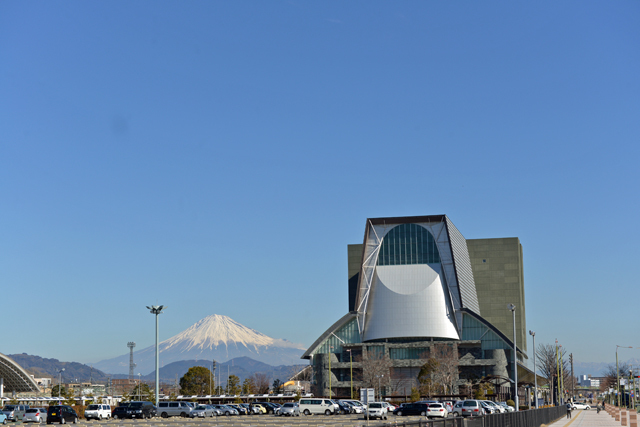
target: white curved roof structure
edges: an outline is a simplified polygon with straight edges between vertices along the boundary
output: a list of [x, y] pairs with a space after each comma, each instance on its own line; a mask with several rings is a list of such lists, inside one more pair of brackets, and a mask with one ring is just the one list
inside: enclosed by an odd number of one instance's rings
[[0, 378], [2, 378], [5, 392], [39, 392], [41, 391], [34, 379], [19, 365], [14, 361], [5, 355], [0, 353]]

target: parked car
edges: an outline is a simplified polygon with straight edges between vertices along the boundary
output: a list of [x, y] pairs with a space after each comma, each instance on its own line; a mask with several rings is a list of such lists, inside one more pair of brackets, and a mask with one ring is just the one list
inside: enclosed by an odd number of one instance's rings
[[515, 410], [515, 408], [509, 405], [505, 402], [499, 402], [498, 404], [507, 410], [507, 412], [514, 412]]
[[112, 413], [110, 405], [102, 404], [90, 404], [85, 410], [84, 415], [85, 419], [89, 420], [90, 419], [94, 419], [98, 420], [107, 419], [111, 418], [111, 413]]
[[166, 418], [174, 416], [189, 417], [191, 412], [193, 409], [187, 402], [179, 401], [168, 401], [164, 402], [159, 402], [158, 406], [157, 411], [162, 418]]
[[592, 408], [587, 404], [583, 402], [574, 402], [573, 405], [574, 409], [578, 409], [587, 410]]
[[261, 411], [257, 414], [266, 414], [267, 412], [267, 408], [258, 403], [252, 403], [251, 406], [254, 410], [258, 409], [256, 410]]
[[46, 421], [47, 409], [43, 408], [28, 408], [22, 418], [22, 423], [32, 422], [41, 423]]
[[333, 401], [328, 399], [316, 398], [304, 398], [299, 400], [300, 411], [306, 415], [316, 414], [320, 414], [331, 415], [335, 414], [335, 407]]
[[387, 413], [393, 413], [393, 412], [396, 408], [396, 406], [390, 403], [385, 401], [386, 402], [383, 402], [387, 408]]
[[25, 414], [26, 410], [31, 407], [28, 405], [5, 405], [1, 411], [7, 416], [8, 421], [17, 421], [18, 419], [22, 419], [23, 415]]
[[507, 411], [507, 409], [496, 403], [492, 401], [484, 400], [482, 402], [490, 406], [494, 409], [493, 413], [506, 413]]
[[360, 405], [354, 401], [345, 400], [341, 400], [342, 403], [350, 406], [351, 408], [351, 413], [360, 414], [364, 413], [366, 408], [362, 405]]
[[424, 403], [416, 402], [414, 403], [410, 403], [402, 405], [396, 409], [393, 413], [398, 416], [417, 415], [426, 416], [428, 411], [429, 403]]
[[237, 410], [239, 415], [246, 415], [248, 414], [248, 410], [244, 407], [237, 404], [230, 404], [226, 406], [230, 406], [232, 408]]
[[449, 415], [443, 403], [432, 403], [428, 405], [427, 416], [426, 414], [427, 418], [439, 417], [440, 418], [445, 418]]
[[[460, 402], [461, 406], [461, 413], [460, 411], [461, 416], [465, 417], [484, 416], [484, 410], [480, 400], [465, 400]], [[455, 412], [455, 406], [454, 409]]]
[[287, 402], [281, 407], [279, 415], [282, 416], [300, 416], [300, 410], [299, 406], [297, 402]]
[[349, 414], [353, 413], [353, 409], [352, 406], [345, 402], [343, 401], [338, 400], [334, 401], [338, 406], [337, 414]]
[[130, 418], [145, 419], [149, 419], [157, 415], [157, 411], [153, 403], [146, 401], [131, 401], [133, 402], [128, 402], [117, 407], [112, 411], [112, 418], [117, 419], [126, 419]]
[[221, 411], [222, 415], [228, 416], [239, 415], [238, 411], [235, 409], [229, 406], [225, 405], [214, 405], [215, 408]]
[[248, 415], [256, 415], [261, 413], [262, 411], [258, 408], [246, 403], [243, 403], [239, 405], [247, 409], [248, 413]]
[[214, 407], [210, 405], [198, 405], [197, 407], [190, 412], [189, 416], [192, 418], [198, 418], [213, 417], [218, 416]]
[[498, 409], [489, 404], [485, 401], [479, 400], [480, 404], [483, 410], [485, 415], [489, 415], [491, 414], [498, 413]]
[[386, 420], [387, 418], [387, 407], [383, 404], [386, 402], [371, 402], [367, 404], [367, 410], [365, 414], [365, 419], [373, 419], [378, 418]]
[[69, 406], [65, 405], [48, 406], [46, 422], [48, 424], [57, 423], [64, 424], [68, 423], [72, 423], [76, 424], [78, 420], [78, 416], [75, 410]]
[[275, 414], [277, 415], [280, 409], [280, 405], [275, 403], [269, 402], [257, 402], [254, 404], [258, 404], [262, 406], [266, 409], [268, 415], [269, 414]]
[[0, 411], [0, 422], [3, 424], [7, 424], [7, 416], [3, 413], [5, 412]]

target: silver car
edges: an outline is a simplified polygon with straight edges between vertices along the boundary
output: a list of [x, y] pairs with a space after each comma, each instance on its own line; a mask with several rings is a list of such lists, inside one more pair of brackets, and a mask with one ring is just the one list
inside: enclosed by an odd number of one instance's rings
[[218, 414], [215, 408], [214, 408], [210, 405], [199, 405], [194, 409], [193, 409], [189, 415], [192, 418], [198, 418], [213, 417], [218, 415]]
[[222, 414], [226, 416], [235, 415], [239, 415], [238, 411], [235, 409], [226, 405], [215, 405], [214, 407], [219, 410]]
[[279, 414], [281, 416], [300, 416], [300, 412], [298, 403], [296, 402], [286, 402], [288, 403], [284, 403], [280, 409]]
[[47, 413], [47, 409], [43, 408], [28, 408], [25, 412], [22, 418], [22, 423], [32, 422], [41, 423], [46, 421]]

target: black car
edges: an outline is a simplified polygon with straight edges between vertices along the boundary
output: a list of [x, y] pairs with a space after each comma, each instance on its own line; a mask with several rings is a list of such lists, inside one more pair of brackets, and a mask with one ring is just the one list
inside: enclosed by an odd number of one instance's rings
[[56, 405], [54, 406], [49, 406], [47, 412], [46, 424], [51, 424], [55, 422], [62, 424], [65, 424], [69, 422], [76, 424], [78, 420], [78, 416], [76, 412], [72, 407], [65, 405]]
[[117, 419], [137, 418], [140, 419], [149, 419], [156, 416], [156, 409], [152, 402], [145, 401], [131, 401], [133, 402], [122, 403], [112, 411], [112, 418]]
[[393, 411], [394, 415], [402, 416], [411, 415], [419, 415], [426, 416], [427, 414], [429, 403], [419, 403], [417, 402], [415, 403], [404, 404]]
[[339, 408], [339, 413], [342, 414], [349, 414], [353, 413], [354, 410], [351, 405], [341, 401], [334, 401], [338, 404]]

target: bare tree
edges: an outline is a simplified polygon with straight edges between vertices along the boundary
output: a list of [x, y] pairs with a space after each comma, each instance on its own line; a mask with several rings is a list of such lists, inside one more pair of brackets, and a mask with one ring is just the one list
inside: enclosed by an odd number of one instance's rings
[[432, 347], [432, 357], [437, 363], [434, 368], [432, 374], [432, 380], [439, 388], [440, 386], [444, 394], [451, 394], [453, 391], [454, 385], [459, 373], [459, 362], [457, 344], [455, 343], [444, 343], [440, 344], [434, 344]]
[[623, 362], [618, 364], [617, 369], [616, 368], [616, 364], [611, 364], [606, 367], [604, 375], [604, 380], [600, 382], [600, 390], [603, 391], [607, 390], [610, 388], [617, 389], [617, 382], [618, 374], [622, 378], [628, 373], [631, 368], [628, 364]]
[[537, 364], [537, 368], [541, 374], [551, 386], [552, 391], [557, 386], [557, 382], [559, 370], [559, 367], [562, 373], [562, 380], [565, 389], [570, 388], [572, 381], [572, 377], [568, 363], [568, 357], [566, 357], [566, 351], [561, 347], [557, 347], [554, 345], [550, 345], [540, 344], [536, 350]]
[[268, 394], [269, 390], [269, 378], [267, 374], [258, 372], [253, 374], [250, 378], [251, 378], [256, 389], [257, 394]]
[[390, 382], [390, 369], [392, 366], [391, 360], [385, 355], [381, 353], [378, 354], [374, 352], [367, 352], [366, 358], [363, 358], [361, 362], [362, 369], [361, 380], [364, 388], [378, 388], [378, 386], [387, 386]]

